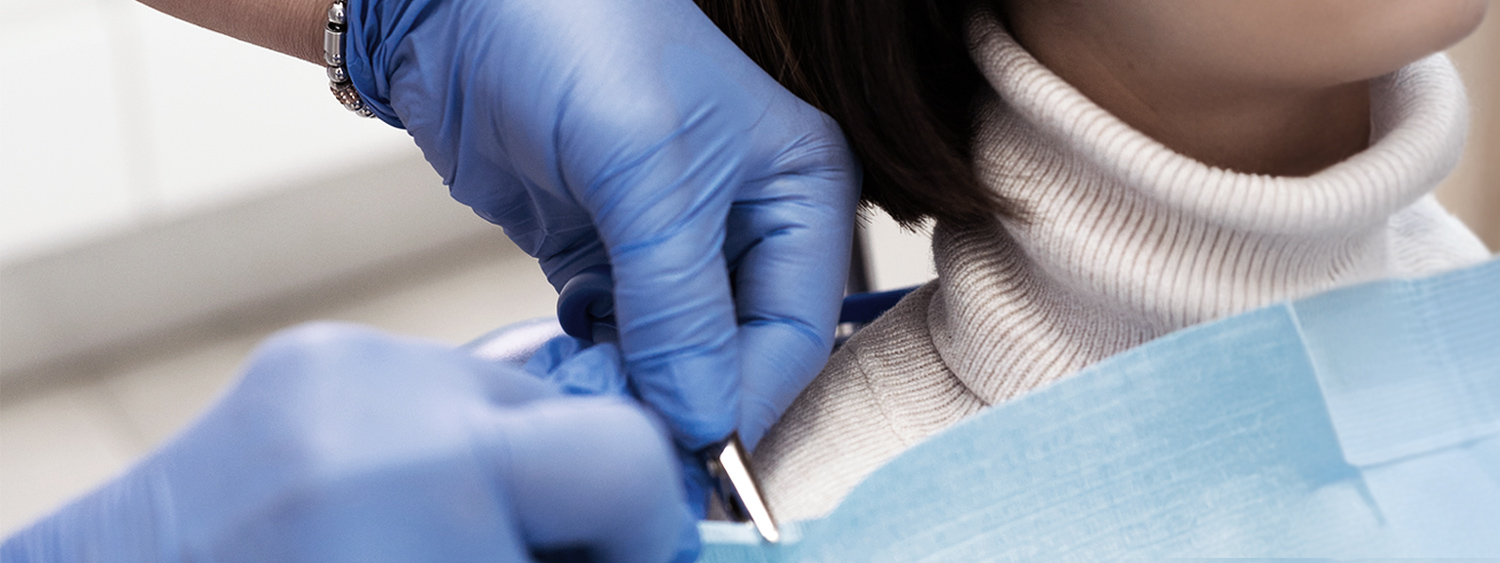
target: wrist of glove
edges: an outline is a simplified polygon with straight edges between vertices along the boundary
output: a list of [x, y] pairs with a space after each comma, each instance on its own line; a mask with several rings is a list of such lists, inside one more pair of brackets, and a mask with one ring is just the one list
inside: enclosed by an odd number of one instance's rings
[[656, 422], [637, 406], [617, 398], [565, 396], [554, 387], [511, 366], [484, 362], [436, 345], [393, 338], [360, 328], [321, 324], [273, 337], [256, 353], [241, 381], [195, 425], [125, 475], [7, 540], [0, 551], [5, 561], [160, 561], [193, 560], [302, 561], [517, 561], [544, 554], [588, 553], [604, 561], [663, 561], [694, 556], [697, 539], [693, 521], [683, 500], [672, 451]]

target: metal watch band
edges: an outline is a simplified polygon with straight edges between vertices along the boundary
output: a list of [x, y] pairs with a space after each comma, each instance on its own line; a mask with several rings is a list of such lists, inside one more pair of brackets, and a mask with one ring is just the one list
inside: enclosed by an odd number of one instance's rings
[[346, 28], [345, 0], [335, 0], [330, 6], [327, 13], [328, 18], [324, 35], [324, 60], [332, 94], [345, 108], [362, 117], [374, 117], [373, 113], [358, 93], [349, 78], [343, 49], [343, 39]]

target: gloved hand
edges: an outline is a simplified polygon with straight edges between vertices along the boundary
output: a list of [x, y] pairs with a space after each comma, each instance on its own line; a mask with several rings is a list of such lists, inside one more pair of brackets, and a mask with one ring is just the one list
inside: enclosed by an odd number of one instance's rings
[[[568, 336], [560, 336], [547, 342], [537, 349], [524, 365], [524, 369], [554, 385], [565, 394], [588, 396], [631, 396], [618, 347], [614, 342], [593, 343]], [[692, 513], [698, 520], [707, 517], [707, 495], [715, 486], [699, 453], [679, 446], [677, 450], [684, 490]]]
[[552, 386], [511, 366], [479, 360], [446, 348], [341, 325], [319, 325], [291, 330], [263, 344], [240, 382], [191, 428], [120, 478], [6, 541], [0, 551], [3, 561], [521, 561], [537, 555], [590, 553], [602, 561], [654, 562], [693, 556], [697, 538], [665, 433], [645, 411], [616, 398], [563, 396]]
[[824, 364], [831, 346], [846, 273], [859, 185], [858, 169], [834, 121], [790, 94], [746, 57], [690, 0], [351, 0], [345, 49], [352, 81], [380, 118], [408, 129], [456, 198], [504, 229], [514, 242], [538, 260], [556, 288], [585, 268], [608, 263], [613, 268], [616, 314], [630, 383], [641, 399], [666, 418], [679, 444], [695, 450], [736, 430], [752, 447]]

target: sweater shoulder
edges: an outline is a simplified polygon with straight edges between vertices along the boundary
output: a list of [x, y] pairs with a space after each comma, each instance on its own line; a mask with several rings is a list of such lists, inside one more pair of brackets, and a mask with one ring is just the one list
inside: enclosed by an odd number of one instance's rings
[[1491, 257], [1491, 253], [1473, 232], [1449, 212], [1431, 195], [1426, 195], [1412, 205], [1393, 215], [1387, 224], [1387, 231], [1390, 237], [1390, 262], [1394, 274], [1403, 277], [1421, 277], [1483, 262]]
[[932, 347], [927, 327], [927, 309], [937, 282], [918, 289], [857, 334], [832, 356], [826, 367], [801, 394], [756, 449], [753, 461], [768, 501], [778, 520], [801, 520], [821, 516], [832, 510], [867, 475], [918, 441], [983, 407], [948, 372]]

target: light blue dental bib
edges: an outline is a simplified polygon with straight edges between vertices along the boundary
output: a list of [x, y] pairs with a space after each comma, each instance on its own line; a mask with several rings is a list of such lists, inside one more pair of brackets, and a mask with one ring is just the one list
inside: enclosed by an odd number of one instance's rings
[[703, 522], [704, 562], [852, 561], [964, 561], [1019, 558], [1052, 561], [1178, 557], [1500, 557], [1500, 260], [1416, 281], [1387, 281], [1344, 289], [1180, 331], [1108, 359], [1058, 383], [981, 413], [911, 449], [871, 475], [824, 519], [787, 525], [792, 540], [776, 546], [761, 544], [749, 525]]

